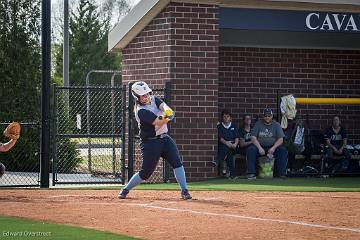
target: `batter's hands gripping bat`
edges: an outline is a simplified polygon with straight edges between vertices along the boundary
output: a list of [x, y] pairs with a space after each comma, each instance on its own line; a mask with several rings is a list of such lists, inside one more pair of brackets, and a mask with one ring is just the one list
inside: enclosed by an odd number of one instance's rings
[[175, 117], [175, 112], [171, 109], [169, 108], [165, 110], [164, 113], [165, 117], [169, 119], [169, 121], [172, 121]]
[[159, 116], [159, 118], [160, 120], [164, 119], [168, 120], [166, 121], [168, 122], [174, 119], [175, 117], [175, 112], [171, 109], [169, 108], [165, 110], [163, 114]]

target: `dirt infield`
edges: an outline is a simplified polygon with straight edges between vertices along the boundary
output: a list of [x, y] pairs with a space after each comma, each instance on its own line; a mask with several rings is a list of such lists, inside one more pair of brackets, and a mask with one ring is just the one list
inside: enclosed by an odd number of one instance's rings
[[204, 191], [192, 192], [194, 199], [189, 201], [183, 201], [179, 199], [179, 191], [132, 191], [127, 200], [120, 200], [116, 197], [118, 192], [113, 190], [0, 190], [0, 215], [24, 217], [58, 223], [80, 226], [129, 235], [146, 239], [292, 239], [360, 239], [360, 193], [304, 193], [260, 192], [234, 192]]

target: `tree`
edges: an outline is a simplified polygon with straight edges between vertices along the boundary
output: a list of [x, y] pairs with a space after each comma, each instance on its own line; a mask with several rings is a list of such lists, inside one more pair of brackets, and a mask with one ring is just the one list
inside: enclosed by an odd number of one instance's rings
[[14, 120], [29, 121], [38, 121], [40, 116], [40, 87], [41, 77], [40, 66], [41, 62], [40, 53], [40, 0], [20, 0], [18, 1], [0, 0], [0, 74], [1, 78], [0, 99], [2, 106], [0, 114], [0, 121], [10, 121]]
[[[1, 80], [0, 93], [0, 102], [1, 106], [0, 117], [0, 122], [20, 121], [23, 122], [39, 122], [40, 116], [40, 93], [41, 73], [40, 68], [41, 64], [40, 43], [40, 0], [0, 0], [0, 76]], [[39, 126], [23, 128], [22, 135], [15, 148], [11, 151], [5, 154], [0, 154], [0, 159], [7, 167], [8, 171], [37, 171], [39, 167]], [[1, 143], [6, 139], [0, 139]]]
[[122, 17], [130, 11], [130, 7], [127, 1], [125, 0], [105, 0], [101, 6], [100, 15], [101, 18], [103, 22], [108, 22], [110, 29], [114, 27], [119, 22]]
[[[128, 2], [131, 0], [100, 0], [102, 1], [97, 0], [97, 3], [100, 4], [99, 9], [100, 18], [100, 22], [108, 22], [110, 26], [111, 30], [121, 19], [124, 16], [129, 12], [131, 8]], [[52, 31], [53, 38], [53, 42], [57, 43], [62, 42], [63, 24], [64, 15], [63, 6], [64, 0], [52, 0], [52, 14], [53, 18], [52, 21], [53, 33]], [[69, 7], [76, 6], [79, 4], [79, 0], [69, 0]]]
[[[117, 1], [112, 1], [108, 0], [108, 5], [103, 7], [101, 11], [98, 11], [98, 7], [92, 0], [79, 0], [79, 4], [74, 12], [73, 10], [70, 16], [70, 37], [69, 41], [70, 47], [70, 67], [69, 72], [70, 85], [85, 85], [85, 79], [86, 75], [90, 70], [97, 69], [104, 69], [117, 70], [121, 68], [121, 56], [116, 53], [109, 53], [107, 50], [107, 38], [110, 30], [112, 14], [111, 8]], [[62, 45], [59, 46], [56, 55], [56, 60], [55, 77], [62, 77]], [[101, 78], [92, 83], [103, 84], [109, 84], [109, 81], [105, 82]]]

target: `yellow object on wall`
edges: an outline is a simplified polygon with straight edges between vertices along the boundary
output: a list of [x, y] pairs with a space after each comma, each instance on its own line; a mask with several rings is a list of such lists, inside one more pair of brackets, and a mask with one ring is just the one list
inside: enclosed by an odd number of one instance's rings
[[354, 105], [360, 105], [360, 98], [296, 98], [296, 103], [299, 104], [335, 104]]

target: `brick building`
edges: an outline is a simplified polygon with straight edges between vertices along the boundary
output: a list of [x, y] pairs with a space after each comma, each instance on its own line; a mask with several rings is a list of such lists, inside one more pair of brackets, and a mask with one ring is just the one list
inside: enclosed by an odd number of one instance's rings
[[[293, 94], [297, 97], [360, 97], [360, 2], [353, 0], [290, 0], [284, 1], [258, 0], [254, 1], [216, 0], [142, 0], [112, 31], [109, 36], [109, 51], [123, 51], [123, 82], [142, 80], [154, 87], [163, 87], [165, 82], [170, 81], [172, 88], [171, 106], [177, 111], [176, 121], [171, 124], [172, 132], [183, 157], [188, 176], [193, 181], [215, 176], [215, 172], [210, 163], [216, 155], [217, 145], [217, 135], [216, 126], [221, 110], [225, 108], [234, 113], [234, 121], [239, 124], [244, 113], [248, 113], [257, 119], [265, 105], [277, 110], [277, 94], [282, 95]], [[348, 130], [350, 143], [360, 143], [360, 105], [297, 105], [298, 116], [309, 121], [311, 129], [323, 129], [330, 124], [332, 115], [339, 114]]]

